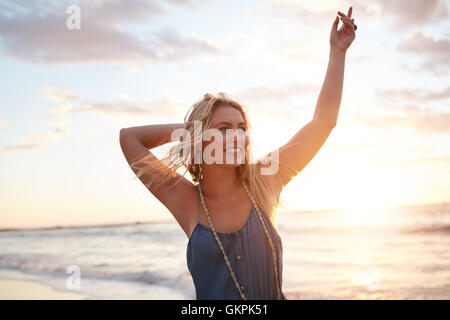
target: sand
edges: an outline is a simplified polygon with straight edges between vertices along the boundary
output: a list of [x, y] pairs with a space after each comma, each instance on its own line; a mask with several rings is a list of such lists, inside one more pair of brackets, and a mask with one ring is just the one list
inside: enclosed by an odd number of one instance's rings
[[81, 300], [89, 298], [85, 294], [74, 292], [56, 290], [51, 287], [34, 281], [24, 280], [0, 279], [0, 300]]

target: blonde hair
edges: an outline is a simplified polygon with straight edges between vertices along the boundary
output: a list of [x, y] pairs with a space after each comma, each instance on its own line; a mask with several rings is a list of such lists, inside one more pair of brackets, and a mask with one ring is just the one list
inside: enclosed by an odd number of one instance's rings
[[[131, 162], [130, 166], [133, 170], [136, 169], [136, 176], [140, 177], [151, 171], [146, 177], [145, 186], [150, 189], [151, 186], [156, 188], [171, 179], [176, 184], [179, 179], [173, 179], [177, 176], [176, 171], [180, 168], [185, 167], [185, 172], [180, 176], [183, 177], [188, 171], [194, 183], [198, 183], [200, 178], [200, 164], [194, 163], [194, 145], [200, 141], [194, 141], [195, 138], [202, 139], [205, 132], [210, 126], [213, 113], [219, 106], [231, 106], [240, 111], [248, 130], [252, 127], [246, 114], [248, 107], [240, 103], [230, 95], [219, 91], [217, 96], [207, 93], [198, 101], [190, 107], [184, 118], [184, 132], [179, 138], [179, 142], [170, 148], [159, 162], [151, 153], [143, 158]], [[257, 165], [251, 165], [255, 163], [253, 156], [253, 142], [252, 135], [249, 134], [249, 143], [245, 155], [245, 163], [240, 165], [235, 168], [238, 179], [246, 183], [257, 204], [266, 214], [272, 222], [276, 223], [276, 213], [278, 205], [283, 205], [279, 199], [279, 195], [267, 184], [260, 173], [260, 167], [261, 161], [256, 161]], [[202, 121], [202, 135], [194, 134], [194, 121]], [[283, 170], [282, 174], [294, 174], [283, 167], [279, 166], [279, 170]], [[185, 150], [191, 151], [185, 154]], [[270, 159], [272, 160], [279, 161], [278, 159]]]

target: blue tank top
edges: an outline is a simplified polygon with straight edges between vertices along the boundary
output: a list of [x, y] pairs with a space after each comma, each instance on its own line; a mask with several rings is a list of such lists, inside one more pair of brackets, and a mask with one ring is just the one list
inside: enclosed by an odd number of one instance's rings
[[[253, 205], [249, 217], [245, 225], [239, 231], [228, 233], [217, 233], [241, 289], [248, 300], [271, 300], [276, 299], [277, 293], [273, 263], [272, 252], [257, 213]], [[193, 279], [197, 300], [242, 300], [227, 266], [223, 255], [211, 229], [205, 226], [199, 222], [199, 198], [197, 204], [197, 223], [191, 235], [187, 245], [187, 265]], [[282, 290], [282, 261], [283, 251], [281, 238], [269, 219], [264, 212], [260, 209], [261, 214], [273, 242], [278, 263], [279, 287], [281, 291], [281, 299], [286, 300]]]

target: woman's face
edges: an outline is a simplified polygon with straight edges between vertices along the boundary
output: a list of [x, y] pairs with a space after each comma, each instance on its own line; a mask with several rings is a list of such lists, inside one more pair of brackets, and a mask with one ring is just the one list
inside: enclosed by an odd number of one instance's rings
[[[222, 144], [218, 140], [215, 147], [223, 151], [222, 163], [226, 165], [238, 166], [245, 163], [245, 154], [246, 154], [249, 141], [247, 133], [247, 127], [240, 111], [232, 106], [221, 106], [214, 110], [211, 120], [210, 129], [215, 129], [222, 134]], [[202, 150], [205, 158], [205, 147], [212, 143], [216, 143], [214, 135], [211, 135], [211, 141], [203, 141]], [[215, 157], [215, 150], [212, 145], [206, 153], [206, 157], [208, 153], [213, 157]]]

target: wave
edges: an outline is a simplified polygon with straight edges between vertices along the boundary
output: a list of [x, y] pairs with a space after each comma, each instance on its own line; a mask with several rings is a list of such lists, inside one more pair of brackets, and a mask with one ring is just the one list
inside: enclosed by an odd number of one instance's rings
[[[104, 270], [114, 266], [106, 264], [94, 264], [87, 267], [82, 265], [80, 277], [84, 278], [104, 280], [114, 280], [129, 281], [150, 284], [166, 286], [179, 288], [180, 282], [179, 284], [180, 279], [184, 279], [186, 276], [182, 274], [175, 278], [167, 276], [157, 271], [142, 270], [132, 271], [114, 271]], [[32, 255], [27, 257], [12, 255], [0, 255], [0, 268], [9, 270], [20, 271], [29, 274], [44, 276], [48, 276], [52, 278], [64, 277], [66, 278], [70, 275], [67, 271], [68, 266], [44, 264], [37, 262], [36, 255]]]
[[36, 227], [30, 227], [26, 228], [26, 227], [21, 228], [21, 227], [0, 228], [0, 232], [30, 231], [41, 231], [64, 230], [72, 230], [87, 229], [108, 228], [140, 226], [150, 225], [165, 224], [169, 224], [173, 222], [170, 220], [155, 220], [153, 221], [138, 221], [134, 222], [114, 223], [97, 224], [85, 225], [59, 225]]
[[405, 228], [401, 229], [402, 234], [403, 233], [450, 233], [450, 225], [435, 225], [431, 226], [427, 226], [415, 228]]

